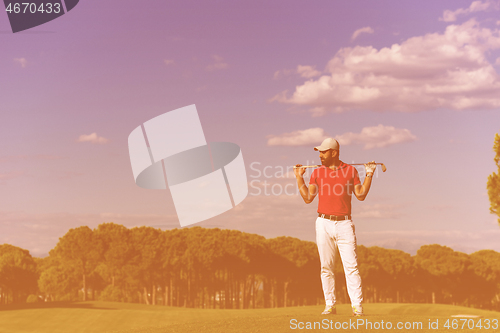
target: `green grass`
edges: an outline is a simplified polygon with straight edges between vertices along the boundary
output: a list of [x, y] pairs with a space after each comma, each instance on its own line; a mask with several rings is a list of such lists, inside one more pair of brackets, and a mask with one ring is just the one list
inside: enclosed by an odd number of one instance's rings
[[[323, 306], [315, 306], [269, 309], [243, 310], [213, 310], [191, 309], [135, 304], [104, 302], [78, 302], [76, 303], [50, 303], [0, 307], [0, 333], [22, 332], [53, 333], [104, 332], [135, 333], [191, 332], [199, 333], [224, 332], [268, 332], [355, 331], [348, 329], [291, 329], [291, 320], [295, 319], [305, 325], [309, 322], [320, 322], [324, 319], [342, 323], [360, 319], [352, 317], [349, 305], [337, 305], [338, 314], [334, 316], [320, 316]], [[390, 321], [393, 325], [393, 332], [500, 332], [500, 312], [489, 311], [446, 305], [414, 304], [364, 304], [366, 316], [361, 319], [380, 324], [383, 319], [385, 325]], [[462, 322], [458, 319], [459, 329], [447, 329], [443, 327], [447, 319], [453, 320], [450, 316], [460, 314], [479, 315], [483, 317], [473, 319], [476, 325], [480, 318], [484, 324], [485, 319], [499, 319], [498, 329], [477, 329], [468, 329], [467, 322], [462, 330]], [[422, 322], [423, 329], [397, 330], [395, 326], [397, 322]], [[432, 322], [439, 321], [439, 330], [428, 330], [429, 318]], [[386, 329], [372, 330], [375, 332], [390, 331]], [[358, 331], [368, 331], [360, 326]]]

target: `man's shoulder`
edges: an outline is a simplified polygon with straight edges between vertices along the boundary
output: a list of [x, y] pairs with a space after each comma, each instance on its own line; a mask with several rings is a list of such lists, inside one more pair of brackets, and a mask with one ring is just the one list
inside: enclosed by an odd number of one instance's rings
[[345, 163], [342, 161], [340, 161], [340, 163], [338, 167], [340, 169], [349, 168], [349, 169], [353, 168], [351, 169], [356, 169], [355, 167], [349, 164]]
[[340, 165], [339, 165], [338, 169], [343, 171], [344, 174], [352, 174], [352, 176], [354, 176], [358, 174], [358, 171], [356, 167], [352, 165], [345, 163], [342, 161], [340, 161]]
[[320, 166], [320, 167], [314, 169], [311, 174], [311, 177], [318, 177], [320, 173], [320, 170], [324, 168], [324, 166]]

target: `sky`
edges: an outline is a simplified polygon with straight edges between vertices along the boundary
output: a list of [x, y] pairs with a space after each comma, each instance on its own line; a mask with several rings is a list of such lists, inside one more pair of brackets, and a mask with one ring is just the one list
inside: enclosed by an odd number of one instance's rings
[[375, 161], [386, 164], [387, 172], [377, 171], [369, 195], [362, 203], [353, 198], [353, 216], [359, 245], [399, 249], [414, 254], [421, 245], [437, 243], [469, 254], [482, 248], [500, 251], [500, 229], [495, 215], [490, 214], [486, 183], [488, 175], [496, 170], [492, 148], [495, 134], [500, 132], [500, 1], [404, 1], [389, 0], [369, 1], [175, 1], [85, 0], [59, 19], [13, 35], [6, 13], [0, 15], [0, 241], [29, 250], [33, 256], [45, 257], [69, 229], [85, 225], [94, 228], [104, 222], [169, 229], [180, 226], [169, 190], [146, 190], [135, 185], [128, 152], [127, 138], [133, 129], [148, 120], [172, 110], [195, 103], [207, 142], [229, 141], [240, 145], [247, 172], [250, 195], [234, 209], [195, 226], [234, 229], [269, 237], [290, 236], [314, 242], [317, 201], [307, 206], [295, 189], [295, 178], [289, 174], [293, 165], [319, 163], [319, 154], [312, 149], [326, 137], [336, 137], [341, 144], [340, 159], [347, 163]]

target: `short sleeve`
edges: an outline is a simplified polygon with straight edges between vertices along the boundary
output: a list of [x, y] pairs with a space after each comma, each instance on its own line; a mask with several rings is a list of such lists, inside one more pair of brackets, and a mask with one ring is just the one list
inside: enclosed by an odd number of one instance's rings
[[318, 169], [315, 169], [312, 173], [309, 181], [309, 185], [316, 184], [317, 184], [317, 183]]
[[354, 167], [353, 166], [354, 172], [354, 185], [358, 185], [361, 184], [361, 181], [360, 181], [358, 172], [356, 168]]

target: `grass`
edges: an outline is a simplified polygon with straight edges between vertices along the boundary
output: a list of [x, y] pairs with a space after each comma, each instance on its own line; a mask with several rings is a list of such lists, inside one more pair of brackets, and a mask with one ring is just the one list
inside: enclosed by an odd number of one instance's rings
[[[193, 332], [197, 333], [226, 332], [272, 332], [321, 331], [355, 331], [351, 329], [335, 329], [335, 324], [354, 322], [358, 319], [369, 321], [374, 325], [380, 324], [383, 319], [385, 329], [388, 322], [392, 323], [394, 332], [500, 332], [500, 312], [489, 311], [446, 305], [416, 304], [392, 304], [384, 303], [364, 305], [366, 316], [359, 318], [352, 317], [349, 305], [337, 305], [338, 314], [334, 316], [320, 316], [323, 306], [292, 307], [288, 308], [245, 310], [213, 310], [191, 309], [136, 304], [105, 302], [87, 302], [63, 303], [28, 304], [21, 306], [0, 306], [0, 333], [22, 332], [53, 333], [63, 332], [134, 333]], [[451, 316], [461, 314], [478, 315], [483, 317], [473, 319], [475, 325], [481, 320], [484, 328], [469, 329], [466, 324], [471, 322], [457, 320], [458, 329], [448, 328], [443, 326], [448, 319], [453, 320]], [[302, 322], [305, 328], [306, 323], [322, 322], [325, 318], [327, 322], [332, 321], [333, 329], [292, 329], [294, 323]], [[422, 322], [422, 329], [396, 329], [397, 322]], [[494, 330], [491, 321], [489, 330], [484, 327], [485, 319], [498, 320], [498, 328]], [[439, 329], [428, 330], [429, 320], [439, 323]], [[388, 330], [376, 327], [372, 330], [378, 332]], [[364, 325], [360, 325], [358, 331], [367, 331]]]

